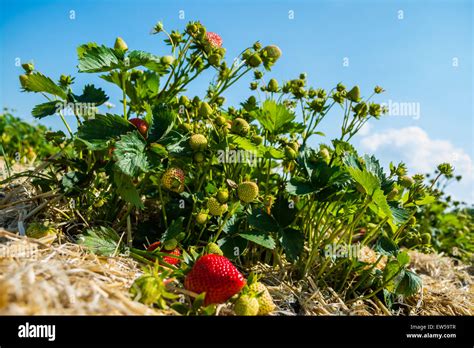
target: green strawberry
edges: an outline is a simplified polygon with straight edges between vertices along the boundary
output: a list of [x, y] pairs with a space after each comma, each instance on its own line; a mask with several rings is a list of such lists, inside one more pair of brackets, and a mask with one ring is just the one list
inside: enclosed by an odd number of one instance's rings
[[226, 120], [225, 117], [221, 116], [217, 116], [215, 119], [215, 122], [217, 126], [221, 126], [225, 124], [226, 124]]
[[176, 59], [172, 56], [170, 55], [166, 55], [168, 56], [164, 56], [160, 58], [161, 63], [165, 65], [165, 66], [169, 66], [173, 64], [175, 60]]
[[268, 290], [265, 285], [259, 282], [255, 282], [249, 286], [250, 290], [260, 295], [257, 298], [259, 306], [258, 316], [259, 315], [266, 315], [274, 311], [276, 306], [275, 305], [271, 296]]
[[259, 54], [255, 53], [246, 59], [247, 64], [251, 67], [255, 68], [259, 66], [262, 62], [262, 59]]
[[206, 224], [206, 223], [208, 219], [208, 214], [204, 213], [205, 212], [201, 212], [196, 215], [196, 222], [197, 224], [202, 225]]
[[347, 99], [348, 99], [353, 102], [359, 102], [360, 100], [360, 90], [358, 86], [354, 86], [346, 95]]
[[260, 145], [263, 141], [263, 137], [259, 135], [254, 135], [252, 138], [252, 142], [256, 145]]
[[400, 185], [406, 188], [407, 188], [411, 187], [414, 183], [414, 179], [409, 176], [405, 175], [399, 178], [399, 181]]
[[199, 108], [199, 110], [198, 115], [203, 118], [208, 118], [213, 112], [213, 110], [210, 105], [206, 102], [202, 102]]
[[220, 190], [217, 194], [217, 200], [222, 204], [226, 203], [228, 201], [229, 197], [229, 192], [226, 190]]
[[207, 250], [209, 254], [215, 254], [223, 256], [223, 253], [219, 246], [215, 243], [213, 242], [211, 242], [207, 244]]
[[199, 151], [194, 154], [193, 158], [196, 163], [201, 163], [205, 161], [205, 157], [204, 153]]
[[249, 295], [241, 295], [237, 300], [235, 303], [234, 308], [234, 312], [239, 316], [256, 316], [259, 312], [259, 304], [258, 300], [254, 297], [250, 297]]
[[201, 151], [205, 149], [206, 149], [208, 143], [207, 139], [204, 135], [200, 134], [193, 134], [190, 138], [189, 143], [191, 148], [195, 151]]
[[237, 191], [238, 196], [240, 200], [246, 203], [250, 203], [251, 202], [257, 197], [259, 193], [259, 189], [256, 183], [249, 181], [245, 181], [247, 182], [243, 182], [238, 186]]
[[227, 210], [228, 208], [227, 204], [221, 204], [216, 198], [212, 197], [208, 199], [207, 206], [210, 214], [214, 216], [220, 216], [224, 214]]
[[285, 157], [290, 160], [292, 160], [296, 159], [297, 155], [297, 154], [293, 148], [289, 146], [286, 146], [284, 149]]
[[25, 71], [25, 72], [29, 74], [33, 71], [34, 71], [34, 64], [32, 63], [24, 63], [21, 65], [22, 67]]
[[23, 87], [21, 88], [27, 89], [28, 75], [24, 74], [23, 74], [19, 76], [21, 86]]
[[233, 133], [244, 136], [249, 132], [250, 128], [250, 127], [247, 121], [241, 118], [236, 118], [232, 123], [231, 130]]
[[120, 37], [117, 37], [116, 42], [115, 40], [114, 48], [117, 50], [124, 52], [128, 50], [128, 47], [124, 40]]
[[264, 56], [265, 56], [274, 60], [275, 61], [280, 58], [281, 54], [282, 54], [281, 50], [278, 46], [274, 45], [270, 45], [263, 48]]
[[278, 82], [277, 80], [272, 78], [269, 82], [267, 88], [268, 91], [271, 92], [277, 92], [279, 87]]

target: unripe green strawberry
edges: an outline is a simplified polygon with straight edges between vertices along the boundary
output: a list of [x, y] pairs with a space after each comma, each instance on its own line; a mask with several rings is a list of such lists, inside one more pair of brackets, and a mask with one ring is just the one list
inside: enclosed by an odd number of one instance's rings
[[277, 92], [279, 87], [278, 82], [277, 80], [272, 78], [269, 82], [267, 88], [268, 91], [271, 92]]
[[172, 167], [172, 168], [167, 169], [163, 175], [161, 180], [163, 187], [171, 191], [179, 193], [183, 192], [184, 190], [185, 174], [183, 170], [179, 168]]
[[259, 315], [267, 315], [275, 310], [276, 307], [270, 294], [268, 290], [265, 285], [259, 282], [255, 282], [249, 286], [250, 290], [255, 292], [256, 293], [260, 295], [257, 298], [259, 306], [258, 316]]
[[430, 244], [431, 240], [431, 234], [429, 233], [423, 233], [421, 236], [421, 237], [423, 244]]
[[259, 310], [259, 304], [257, 299], [248, 295], [243, 295], [239, 297], [235, 303], [234, 308], [234, 312], [239, 316], [255, 316], [258, 314]]
[[169, 251], [173, 250], [177, 247], [178, 243], [178, 242], [175, 238], [171, 238], [163, 243], [163, 245], [164, 249]]
[[243, 182], [238, 186], [237, 190], [238, 196], [240, 200], [246, 203], [249, 203], [253, 201], [257, 197], [259, 193], [259, 189], [256, 183], [249, 181], [245, 181], [247, 182]]
[[217, 126], [221, 126], [225, 124], [226, 124], [226, 120], [225, 117], [221, 116], [217, 116], [215, 119], [215, 122]]
[[360, 90], [358, 86], [354, 86], [348, 93], [347, 91], [346, 98], [353, 102], [359, 102], [360, 100]]
[[280, 57], [282, 53], [280, 48], [278, 46], [274, 45], [270, 45], [263, 48], [264, 55], [269, 58], [273, 59], [275, 61]]
[[399, 180], [400, 185], [401, 185], [406, 188], [407, 188], [411, 187], [414, 183], [414, 179], [409, 176], [405, 175], [399, 178]]
[[21, 65], [22, 67], [25, 71], [25, 72], [29, 74], [33, 71], [34, 71], [34, 64], [32, 63], [24, 63]]
[[186, 233], [184, 232], [180, 232], [175, 238], [178, 242], [184, 240], [186, 236]]
[[212, 197], [208, 199], [207, 206], [210, 214], [214, 216], [220, 216], [224, 214], [227, 210], [228, 208], [227, 204], [221, 204], [216, 198]]
[[63, 75], [63, 73], [60, 77], [59, 82], [61, 86], [66, 87], [70, 86], [73, 82], [74, 78], [73, 78], [69, 75]]
[[208, 219], [208, 214], [204, 213], [205, 212], [201, 212], [196, 215], [196, 222], [197, 224], [202, 225], [206, 224], [206, 223]]
[[218, 201], [222, 204], [226, 203], [227, 202], [229, 198], [229, 194], [227, 190], [220, 190], [217, 194], [216, 196]]
[[262, 144], [263, 140], [263, 137], [259, 135], [255, 135], [252, 137], [252, 141], [255, 145], [259, 145]]
[[161, 63], [165, 65], [165, 66], [169, 66], [173, 64], [175, 60], [176, 59], [172, 56], [170, 55], [166, 55], [168, 56], [164, 56], [160, 58]]
[[384, 90], [382, 87], [378, 86], [377, 86], [374, 88], [374, 92], [377, 94], [379, 94], [385, 91]]
[[210, 105], [206, 102], [202, 102], [199, 108], [199, 112], [198, 113], [200, 117], [204, 118], [208, 118], [213, 112], [213, 110]]
[[221, 96], [219, 96], [215, 101], [218, 106], [222, 106], [225, 102], [225, 98]]
[[397, 196], [399, 192], [397, 188], [395, 186], [387, 195], [387, 200], [392, 200]]
[[205, 161], [205, 154], [203, 152], [199, 151], [194, 154], [193, 158], [196, 163], [201, 163]]
[[247, 121], [241, 118], [236, 118], [232, 123], [231, 131], [236, 134], [245, 136], [249, 131], [250, 129], [250, 127]]
[[25, 74], [23, 74], [19, 76], [20, 83], [22, 87], [22, 88], [27, 89], [28, 76]]
[[214, 66], [218, 66], [220, 65], [221, 57], [219, 54], [215, 53], [213, 53], [208, 57], [208, 61], [210, 65]]
[[327, 164], [330, 160], [330, 156], [331, 157], [328, 149], [326, 148], [322, 148], [318, 153], [318, 154]]
[[200, 151], [206, 149], [208, 143], [207, 139], [204, 135], [200, 134], [193, 134], [190, 138], [189, 143], [191, 148], [195, 151]]
[[189, 99], [184, 95], [182, 95], [179, 99], [179, 104], [182, 105], [186, 106], [189, 105]]
[[154, 276], [148, 275], [143, 275], [135, 280], [133, 284], [130, 289], [130, 294], [140, 302], [148, 305], [154, 303], [160, 298], [161, 294], [161, 285], [159, 281]]
[[209, 254], [215, 254], [223, 256], [223, 253], [219, 246], [215, 243], [213, 242], [211, 242], [207, 244], [207, 250]]
[[284, 150], [285, 156], [287, 159], [292, 160], [296, 159], [297, 155], [297, 154], [294, 149], [289, 146], [285, 146]]
[[259, 54], [255, 53], [256, 54], [251, 55], [246, 61], [249, 66], [255, 68], [259, 66], [262, 62], [262, 59]]
[[199, 294], [205, 292], [205, 296], [204, 305], [223, 303], [241, 291], [246, 282], [243, 276], [238, 270], [226, 257], [214, 254], [208, 254], [199, 258], [185, 278], [184, 285], [187, 290], [192, 291]]
[[46, 224], [41, 223], [37, 222], [33, 222], [28, 225], [28, 227], [26, 231], [26, 236], [37, 239], [45, 237], [49, 235], [53, 235], [58, 233], [58, 231], [53, 227]]
[[116, 42], [115, 40], [114, 48], [117, 50], [119, 50], [124, 52], [128, 50], [128, 47], [124, 40], [121, 37], [117, 37]]

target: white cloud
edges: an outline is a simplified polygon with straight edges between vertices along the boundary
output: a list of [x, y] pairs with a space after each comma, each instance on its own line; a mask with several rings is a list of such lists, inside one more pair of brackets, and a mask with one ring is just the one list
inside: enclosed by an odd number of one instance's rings
[[474, 179], [474, 163], [470, 156], [461, 148], [455, 147], [450, 141], [435, 139], [431, 139], [427, 133], [421, 128], [413, 126], [399, 129], [390, 129], [366, 135], [360, 140], [360, 144], [363, 151], [376, 154], [382, 158], [394, 161], [402, 161], [406, 163], [410, 173], [429, 173], [433, 172], [437, 165], [444, 162], [450, 162], [455, 168], [455, 174], [464, 176], [461, 183], [454, 183], [448, 188], [448, 192], [458, 199], [464, 200], [471, 203], [474, 201], [474, 191], [473, 187]]

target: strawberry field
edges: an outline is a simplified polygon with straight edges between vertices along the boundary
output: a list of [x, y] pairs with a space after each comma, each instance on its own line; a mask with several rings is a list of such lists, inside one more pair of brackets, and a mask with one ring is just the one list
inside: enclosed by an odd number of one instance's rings
[[[2, 256], [0, 287], [9, 287], [5, 274], [18, 255], [10, 250], [16, 242], [41, 246], [41, 259], [48, 259], [47, 254], [87, 259], [94, 256], [105, 262], [119, 262], [128, 272], [120, 273], [122, 297], [145, 313], [165, 313], [171, 315], [230, 315], [361, 314], [365, 315], [454, 314], [472, 315], [472, 274], [474, 210], [447, 197], [443, 190], [449, 182], [461, 180], [450, 163], [441, 163], [430, 172], [410, 175], [403, 161], [384, 168], [375, 156], [358, 152], [351, 141], [367, 122], [384, 118], [388, 110], [379, 102], [384, 87], [362, 90], [356, 85], [310, 86], [304, 73], [280, 82], [272, 76], [272, 68], [285, 58], [285, 52], [271, 42], [255, 42], [251, 47], [243, 47], [239, 57], [226, 57], [226, 41], [199, 22], [190, 22], [181, 30], [169, 30], [159, 22], [151, 32], [166, 43], [169, 51], [161, 56], [130, 46], [119, 36], [112, 46], [97, 41], [77, 46], [78, 74], [91, 74], [109, 83], [111, 90], [120, 91], [121, 100], [109, 100], [108, 91], [89, 83], [79, 90], [73, 76], [48, 77], [48, 73], [32, 63], [24, 63], [19, 85], [25, 93], [44, 95], [44, 100], [30, 111], [36, 119], [59, 118], [67, 131], [53, 131], [23, 122], [6, 110], [0, 117], [2, 172], [0, 186], [0, 237]], [[235, 106], [226, 103], [226, 94], [244, 76], [253, 78], [247, 90], [248, 97]], [[338, 114], [339, 135], [333, 139], [326, 137], [322, 122], [330, 112]], [[4, 290], [5, 298], [0, 298], [0, 312], [14, 313], [15, 291]], [[187, 92], [196, 79], [212, 76], [199, 97]], [[106, 107], [111, 102], [119, 104], [120, 113], [109, 113]], [[451, 299], [448, 305], [441, 303], [440, 295]], [[442, 282], [445, 290], [435, 289]], [[53, 310], [62, 313], [61, 305]]]

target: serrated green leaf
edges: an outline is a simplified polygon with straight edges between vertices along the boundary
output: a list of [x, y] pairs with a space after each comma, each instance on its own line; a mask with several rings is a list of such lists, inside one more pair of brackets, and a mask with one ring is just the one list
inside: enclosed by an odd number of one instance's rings
[[318, 190], [317, 189], [313, 187], [311, 183], [305, 179], [296, 177], [294, 177], [286, 184], [286, 189], [289, 194], [296, 195], [306, 195], [314, 192]]
[[255, 230], [251, 230], [253, 231], [248, 231], [239, 233], [239, 236], [250, 241], [267, 248], [270, 249], [274, 249], [276, 245], [274, 239], [266, 232]]
[[161, 57], [152, 54], [144, 51], [134, 50], [128, 54], [129, 63], [127, 66], [128, 69], [134, 68], [139, 66], [143, 66], [162, 75], [164, 75], [167, 71], [166, 67], [161, 63]]
[[102, 46], [89, 47], [86, 49], [82, 49], [80, 54], [78, 67], [80, 72], [85, 72], [89, 73], [98, 72], [106, 72], [114, 69], [120, 67], [119, 60], [115, 54], [115, 51], [112, 49], [102, 45]]
[[32, 115], [36, 118], [42, 119], [41, 118], [55, 114], [63, 104], [63, 103], [56, 101], [49, 101], [51, 102], [46, 102], [35, 106], [32, 111]]
[[97, 88], [93, 85], [88, 84], [84, 87], [82, 95], [78, 96], [74, 96], [76, 102], [79, 103], [89, 103], [93, 104], [97, 106], [101, 105], [106, 102], [109, 98], [101, 88]]
[[301, 254], [303, 250], [304, 244], [304, 235], [301, 231], [294, 229], [290, 228], [286, 228], [281, 231], [280, 242], [284, 249], [287, 256], [290, 261], [296, 260]]
[[121, 245], [119, 245], [120, 237], [113, 229], [107, 227], [101, 226], [87, 229], [83, 235], [79, 235], [78, 244], [85, 246], [90, 251], [95, 254], [105, 256], [113, 256], [117, 250], [122, 251]]
[[248, 216], [248, 222], [252, 227], [262, 231], [269, 232], [276, 232], [279, 230], [279, 226], [273, 217], [269, 215], [265, 212], [261, 210], [255, 209], [252, 214]]
[[398, 253], [397, 258], [398, 261], [401, 266], [403, 266], [408, 265], [410, 261], [410, 257], [406, 251]]
[[145, 151], [146, 143], [145, 141], [138, 131], [136, 130], [121, 136], [119, 140], [115, 143], [114, 158], [116, 161], [116, 167], [123, 173], [128, 176], [135, 177], [142, 172], [146, 172], [148, 169], [148, 163]]
[[39, 72], [35, 72], [28, 75], [26, 82], [25, 89], [29, 91], [38, 92], [48, 93], [59, 97], [64, 100], [67, 98], [66, 92], [60, 87], [54, 83], [54, 81]]
[[224, 254], [227, 258], [231, 259], [235, 259], [241, 255], [245, 250], [248, 244], [248, 240], [247, 240], [236, 235], [232, 236], [227, 236], [219, 240], [217, 243]]
[[403, 276], [398, 281], [395, 291], [396, 294], [402, 295], [407, 297], [411, 296], [415, 294], [420, 290], [422, 285], [422, 281], [420, 277], [413, 272], [405, 269]]
[[160, 243], [164, 243], [176, 237], [179, 233], [183, 232], [183, 227], [184, 217], [181, 216], [173, 221], [172, 222], [163, 234], [160, 239]]
[[260, 123], [267, 131], [273, 134], [280, 134], [284, 133], [287, 129], [285, 128], [295, 119], [295, 114], [282, 104], [279, 104], [272, 100], [266, 100], [263, 104], [261, 109], [251, 113]]
[[81, 192], [81, 187], [85, 185], [86, 182], [88, 182], [88, 175], [76, 171], [72, 171], [67, 173], [62, 177], [61, 182], [61, 187], [63, 191], [67, 196], [76, 195]]
[[120, 136], [134, 129], [134, 127], [126, 120], [121, 116], [109, 114], [104, 115], [98, 114], [92, 119], [86, 121], [78, 128], [77, 137], [86, 144], [89, 149], [94, 150], [100, 150], [108, 148], [107, 142]]
[[381, 236], [378, 240], [374, 248], [374, 250], [380, 253], [381, 254], [389, 256], [395, 256], [399, 253], [399, 248], [395, 242], [389, 238], [385, 236]]
[[139, 209], [143, 209], [144, 206], [139, 193], [135, 186], [133, 185], [132, 178], [122, 173], [116, 169], [113, 175], [113, 179], [116, 187], [116, 191], [120, 196], [124, 200], [132, 204]]
[[368, 195], [372, 195], [375, 191], [381, 187], [379, 179], [375, 175], [364, 170], [359, 169], [354, 167], [348, 167], [347, 169], [352, 178], [363, 187]]
[[294, 202], [289, 200], [282, 196], [279, 196], [273, 206], [271, 211], [274, 218], [277, 222], [280, 227], [284, 228], [292, 224], [295, 219], [298, 212], [297, 208]]
[[156, 142], [164, 139], [169, 133], [172, 129], [175, 123], [176, 119], [176, 115], [173, 111], [166, 107], [161, 106], [153, 109], [152, 114], [152, 122], [149, 129], [148, 136], [148, 142]]

